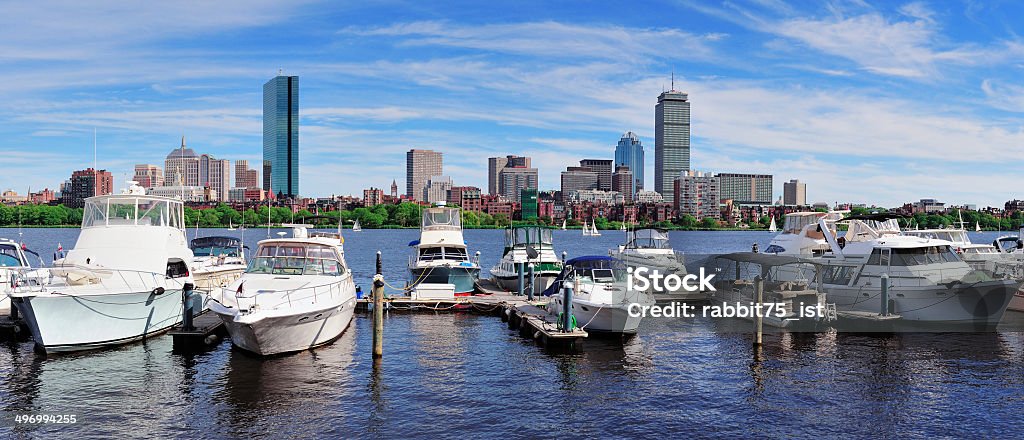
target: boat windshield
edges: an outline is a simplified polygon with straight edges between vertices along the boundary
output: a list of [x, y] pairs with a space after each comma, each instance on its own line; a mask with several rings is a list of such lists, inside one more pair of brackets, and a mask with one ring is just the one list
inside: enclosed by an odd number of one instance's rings
[[670, 249], [669, 239], [666, 231], [661, 231], [653, 229], [643, 229], [635, 231], [631, 234], [633, 236], [627, 247], [632, 248], [663, 249]]
[[520, 227], [506, 232], [506, 246], [523, 245], [552, 244], [552, 234], [550, 229], [537, 227]]
[[289, 244], [274, 244], [262, 245], [258, 248], [256, 256], [248, 266], [247, 273], [258, 274], [293, 275], [316, 275], [339, 276], [344, 274], [344, 268], [336, 252], [332, 247], [312, 244]]
[[0, 246], [0, 267], [19, 267], [28, 266], [21, 259], [16, 245], [4, 244]]
[[190, 247], [196, 257], [216, 256], [239, 257], [242, 246], [241, 241], [232, 237], [202, 237], [191, 240]]
[[944, 246], [927, 246], [908, 248], [875, 248], [868, 260], [867, 265], [894, 266], [910, 266], [963, 261], [949, 245]]
[[429, 208], [423, 211], [422, 222], [422, 227], [440, 229], [444, 228], [461, 229], [461, 225], [460, 210], [452, 208]]
[[445, 260], [468, 261], [468, 256], [466, 248], [447, 246], [449, 247], [438, 247], [420, 247], [419, 259], [422, 261]]
[[571, 268], [582, 281], [590, 281], [602, 283], [618, 282], [622, 282], [626, 281], [626, 272], [624, 266], [621, 261], [605, 259], [574, 262]]
[[136, 225], [149, 226], [168, 226], [183, 230], [183, 224], [181, 204], [172, 201], [133, 196], [125, 196], [123, 197], [103, 197], [87, 199], [84, 207], [82, 224], [82, 228], [110, 226]]

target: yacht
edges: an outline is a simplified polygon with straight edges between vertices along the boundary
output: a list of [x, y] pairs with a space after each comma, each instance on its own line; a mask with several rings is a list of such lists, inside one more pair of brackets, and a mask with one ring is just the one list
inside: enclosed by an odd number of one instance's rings
[[[712, 294], [712, 304], [751, 304], [757, 301], [753, 278], [757, 275], [763, 275], [762, 302], [774, 304], [773, 308], [764, 312], [762, 321], [765, 325], [799, 331], [813, 331], [822, 327], [829, 319], [829, 306], [826, 302], [826, 294], [815, 288], [807, 278], [801, 276], [791, 279], [789, 275], [793, 273], [802, 274], [807, 273], [812, 275], [811, 280], [821, 267], [808, 259], [797, 257], [747, 252], [714, 256], [712, 261], [719, 275], [714, 282], [715, 290]], [[744, 319], [754, 320], [757, 316], [743, 316]]]
[[0, 238], [0, 285], [4, 289], [0, 297], [0, 310], [9, 311], [12, 306], [8, 295], [15, 285], [35, 284], [40, 285], [49, 281], [49, 272], [44, 269], [33, 269], [28, 255], [32, 254], [38, 259], [41, 267], [42, 261], [38, 254], [30, 250], [21, 243], [5, 238]]
[[480, 269], [478, 259], [470, 260], [464, 239], [459, 209], [441, 206], [423, 209], [420, 238], [408, 244], [414, 249], [408, 264], [411, 277], [411, 286], [423, 283], [434, 284], [454, 284], [455, 295], [469, 295], [474, 291], [479, 278]]
[[[656, 270], [663, 275], [675, 274], [681, 277], [687, 274], [683, 254], [673, 250], [670, 244], [667, 230], [661, 229], [646, 228], [627, 232], [627, 242], [619, 246], [616, 252], [611, 252], [612, 256], [616, 257], [629, 267], [636, 268], [644, 267], [651, 271]], [[671, 291], [667, 292], [651, 292], [654, 293], [677, 293]]]
[[189, 244], [194, 256], [191, 265], [196, 288], [205, 291], [210, 291], [224, 286], [239, 278], [246, 269], [245, 247], [240, 238], [225, 236], [208, 236], [193, 239]]
[[327, 232], [308, 232], [309, 225], [291, 224], [292, 236], [260, 241], [256, 252], [246, 271], [240, 278], [223, 289], [222, 299], [209, 301], [209, 309], [218, 315], [225, 324], [234, 346], [261, 356], [274, 355], [311, 349], [335, 341], [348, 327], [352, 319], [356, 303], [355, 285], [344, 258], [343, 239], [339, 233]]
[[549, 313], [557, 317], [562, 313], [565, 297], [565, 288], [573, 288], [572, 311], [577, 327], [592, 332], [629, 335], [635, 334], [643, 317], [630, 315], [628, 311], [631, 304], [649, 306], [655, 303], [653, 296], [647, 292], [627, 290], [626, 267], [620, 260], [606, 256], [583, 256], [566, 261], [562, 271], [544, 294], [551, 297], [551, 301], [548, 305]]
[[[556, 254], [552, 245], [552, 230], [546, 227], [521, 225], [512, 227], [505, 231], [505, 244], [502, 258], [497, 265], [492, 268], [490, 272], [496, 283], [500, 288], [514, 292], [518, 290], [519, 271], [518, 267], [521, 262], [524, 266], [524, 282], [536, 294], [541, 294], [553, 281], [562, 270], [562, 262]], [[530, 280], [528, 276], [529, 272], [526, 268], [530, 264], [534, 264], [534, 279]]]
[[838, 238], [824, 218], [819, 219], [819, 229], [828, 232], [824, 237], [830, 248], [829, 252], [812, 260], [823, 266], [821, 288], [841, 312], [877, 312], [881, 309], [880, 288], [882, 275], [888, 275], [890, 311], [901, 316], [902, 321], [920, 324], [964, 325], [974, 329], [991, 329], [998, 324], [1020, 282], [995, 278], [986, 272], [974, 270], [955, 251], [950, 241], [903, 235], [895, 219], [889, 216], [850, 216], [842, 221], [847, 225], [846, 233]]
[[819, 224], [819, 220], [824, 220], [831, 235], [836, 235], [835, 222], [843, 218], [846, 211], [834, 211], [830, 212], [801, 212], [786, 214], [782, 232], [771, 240], [770, 245], [763, 251], [766, 253], [796, 256], [821, 256], [830, 249], [825, 239], [825, 234]]
[[194, 280], [189, 267], [194, 255], [187, 245], [183, 221], [183, 202], [179, 199], [147, 195], [135, 182], [129, 182], [129, 187], [121, 194], [91, 197], [85, 200], [81, 230], [75, 247], [49, 269], [54, 280], [49, 284], [19, 286], [10, 293], [13, 304], [22, 314], [38, 349], [47, 352], [82, 350], [122, 344], [142, 339], [163, 332], [181, 321], [183, 308], [182, 291], [193, 288]]
[[1006, 258], [1006, 254], [1000, 252], [995, 246], [987, 244], [977, 244], [970, 241], [966, 229], [961, 228], [947, 228], [904, 230], [902, 234], [908, 236], [942, 240], [950, 242], [963, 260], [976, 269], [996, 273], [1006, 269], [1014, 263], [1013, 259]]

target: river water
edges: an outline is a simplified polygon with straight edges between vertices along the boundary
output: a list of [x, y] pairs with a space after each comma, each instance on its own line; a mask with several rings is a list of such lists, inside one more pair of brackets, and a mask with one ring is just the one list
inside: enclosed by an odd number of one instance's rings
[[[908, 333], [883, 335], [819, 334], [767, 334], [760, 357], [754, 355], [749, 334], [717, 331], [711, 319], [643, 321], [638, 336], [626, 341], [588, 340], [572, 351], [545, 349], [511, 331], [495, 317], [449, 313], [392, 314], [385, 319], [385, 356], [379, 368], [372, 368], [370, 317], [358, 314], [342, 338], [320, 349], [269, 359], [258, 359], [233, 348], [227, 340], [207, 353], [188, 355], [173, 353], [167, 335], [117, 349], [44, 357], [33, 352], [30, 342], [10, 342], [0, 348], [0, 436], [111, 438], [330, 437], [471, 438], [563, 436], [613, 438], [663, 436], [781, 436], [810, 437], [850, 435], [865, 437], [1024, 437], [1024, 333]], [[370, 230], [346, 234], [346, 256], [359, 284], [368, 290], [376, 250], [383, 251], [385, 277], [397, 280], [406, 278], [407, 243], [418, 238], [416, 230]], [[755, 241], [764, 250], [772, 235], [765, 232], [671, 232], [672, 246], [687, 253], [746, 251]], [[621, 231], [604, 231], [601, 237], [581, 237], [579, 231], [555, 231], [555, 248], [570, 255], [603, 254], [623, 240]], [[48, 263], [58, 244], [72, 248], [78, 229], [24, 229], [22, 240]], [[484, 271], [500, 259], [502, 231], [471, 230], [464, 232], [472, 252], [479, 250]], [[75, 425], [15, 425], [16, 414], [75, 414]], [[245, 230], [245, 241], [252, 248], [268, 234], [265, 230]], [[236, 235], [242, 231], [200, 230], [199, 235]], [[971, 234], [975, 242], [990, 242], [997, 233]], [[18, 229], [0, 229], [0, 236], [18, 239]]]

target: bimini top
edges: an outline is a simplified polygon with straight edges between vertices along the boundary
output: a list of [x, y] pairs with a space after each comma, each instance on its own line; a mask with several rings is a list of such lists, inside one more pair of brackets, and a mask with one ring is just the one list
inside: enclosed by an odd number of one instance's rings
[[238, 248], [243, 247], [242, 241], [238, 237], [220, 236], [208, 236], [206, 237], [201, 237], [190, 240], [190, 248], [205, 247]]

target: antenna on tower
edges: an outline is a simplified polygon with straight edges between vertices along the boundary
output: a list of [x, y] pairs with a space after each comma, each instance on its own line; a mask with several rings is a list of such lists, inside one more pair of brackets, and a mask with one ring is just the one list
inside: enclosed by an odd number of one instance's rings
[[278, 76], [283, 76], [283, 68], [279, 68]]
[[674, 67], [673, 65], [671, 76], [671, 90], [675, 90], [674, 87]]
[[98, 169], [97, 160], [97, 130], [95, 126], [94, 129], [94, 168], [93, 166], [94, 172]]

